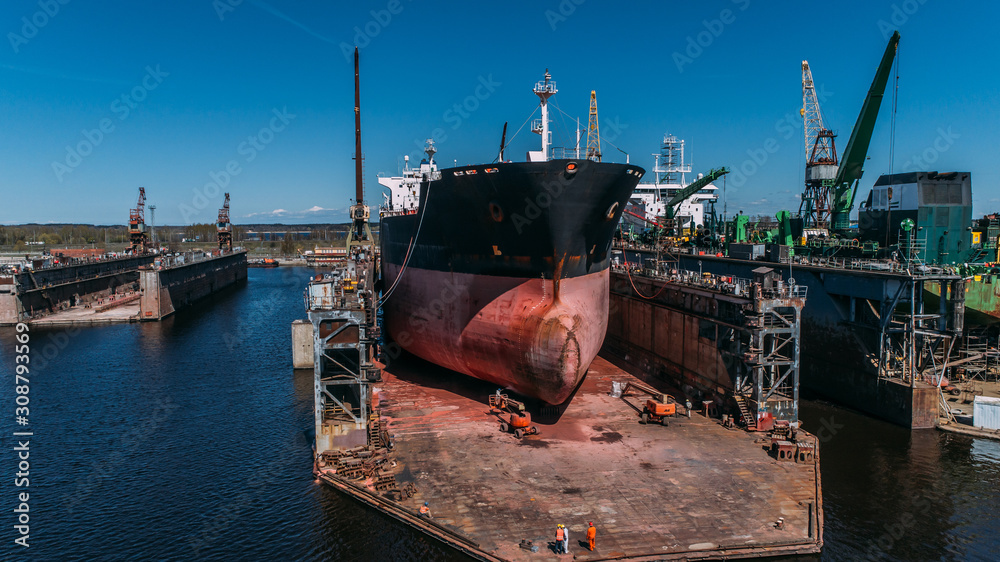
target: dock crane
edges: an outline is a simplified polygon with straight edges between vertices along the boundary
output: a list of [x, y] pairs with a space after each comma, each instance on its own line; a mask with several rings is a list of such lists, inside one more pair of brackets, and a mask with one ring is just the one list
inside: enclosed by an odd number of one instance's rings
[[675, 220], [676, 207], [682, 202], [695, 193], [715, 180], [731, 171], [726, 167], [722, 167], [717, 169], [713, 169], [687, 186], [681, 189], [670, 199], [665, 204], [665, 211], [664, 218], [660, 222], [667, 231], [668, 235], [676, 235], [677, 226]]
[[148, 253], [148, 244], [149, 242], [145, 228], [144, 220], [145, 192], [144, 187], [139, 187], [139, 193], [136, 208], [130, 209], [129, 228], [129, 252], [133, 255], [141, 255]]
[[355, 144], [356, 192], [355, 203], [350, 207], [349, 212], [352, 224], [347, 236], [346, 249], [350, 256], [352, 246], [357, 246], [363, 250], [372, 246], [373, 238], [369, 224], [370, 214], [370, 207], [364, 203], [363, 176], [363, 160], [361, 142], [360, 86], [359, 69], [359, 54], [357, 46], [354, 53], [355, 79]]
[[225, 253], [232, 252], [232, 226], [230, 222], [230, 194], [226, 192], [223, 207], [219, 209], [217, 224], [217, 233], [219, 250]]
[[841, 160], [835, 178], [830, 186], [832, 190], [830, 227], [836, 233], [848, 233], [850, 226], [849, 214], [853, 207], [859, 181], [863, 173], [863, 168], [887, 82], [897, 50], [900, 36], [897, 30], [889, 40]]
[[596, 95], [596, 91], [592, 89], [590, 99], [589, 121], [588, 125], [586, 158], [597, 162], [601, 162], [601, 148]]
[[836, 135], [824, 126], [820, 107], [808, 61], [802, 61], [803, 106], [800, 111], [804, 120], [806, 166], [805, 171], [805, 188], [800, 205], [799, 215], [803, 217], [806, 227], [828, 229], [830, 219], [830, 191], [838, 170], [837, 153], [834, 140]]

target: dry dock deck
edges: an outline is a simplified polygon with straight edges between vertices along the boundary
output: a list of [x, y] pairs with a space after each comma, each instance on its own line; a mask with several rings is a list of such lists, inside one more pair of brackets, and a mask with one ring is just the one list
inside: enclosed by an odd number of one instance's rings
[[[821, 549], [822, 523], [818, 462], [800, 463], [774, 460], [756, 440], [763, 436], [729, 429], [699, 414], [673, 419], [668, 427], [638, 424], [638, 415], [620, 400], [609, 396], [612, 381], [626, 381], [633, 377], [599, 357], [565, 411], [535, 424], [542, 434], [521, 439], [499, 432], [497, 419], [489, 414], [486, 397], [497, 388], [413, 359], [399, 360], [387, 368], [379, 385], [381, 416], [394, 440], [395, 476], [400, 485], [414, 481], [418, 494], [395, 504], [331, 477], [323, 480], [346, 492], [481, 559], [530, 560], [569, 558], [552, 550], [556, 524], [563, 523], [570, 529], [570, 554], [579, 560], [622, 559], [632, 560], [733, 558], [812, 553]], [[587, 521], [597, 526], [597, 548], [592, 554], [584, 546]], [[435, 525], [427, 525], [413, 514], [424, 501], [429, 502]], [[518, 547], [524, 538], [539, 546], [537, 554]], [[438, 525], [453, 531], [469, 542], [443, 532]], [[784, 529], [775, 529], [777, 518], [784, 517]]]
[[93, 308], [86, 308], [82, 306], [77, 306], [28, 320], [31, 325], [38, 326], [50, 326], [54, 327], [98, 325], [135, 322], [139, 321], [139, 304], [136, 300], [117, 307], [99, 312]]

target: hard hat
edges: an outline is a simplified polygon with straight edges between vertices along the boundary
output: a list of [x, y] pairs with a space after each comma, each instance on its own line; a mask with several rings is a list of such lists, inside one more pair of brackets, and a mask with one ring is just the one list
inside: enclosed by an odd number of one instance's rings
[[426, 507], [428, 504], [428, 502], [425, 501], [424, 504]]

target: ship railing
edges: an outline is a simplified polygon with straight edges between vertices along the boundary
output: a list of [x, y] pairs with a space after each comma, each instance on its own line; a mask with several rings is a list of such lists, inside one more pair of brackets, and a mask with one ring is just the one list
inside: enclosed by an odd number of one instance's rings
[[[753, 280], [731, 276], [721, 276], [695, 271], [676, 269], [660, 269], [644, 268], [637, 264], [630, 264], [629, 270], [632, 275], [663, 280], [720, 291], [738, 296], [750, 297], [753, 293], [752, 289], [755, 284]], [[787, 298], [806, 298], [808, 288], [803, 285], [789, 285], [783, 281], [769, 289], [762, 289], [761, 294], [764, 298], [782, 299]], [[625, 274], [627, 267], [623, 264], [612, 264], [611, 270]]]
[[553, 159], [583, 159], [586, 155], [586, 148], [579, 149], [575, 147], [553, 147], [551, 150]]
[[418, 209], [413, 208], [411, 209], [394, 209], [384, 208], [380, 210], [380, 216], [383, 217], [401, 216], [415, 214], [417, 213]]

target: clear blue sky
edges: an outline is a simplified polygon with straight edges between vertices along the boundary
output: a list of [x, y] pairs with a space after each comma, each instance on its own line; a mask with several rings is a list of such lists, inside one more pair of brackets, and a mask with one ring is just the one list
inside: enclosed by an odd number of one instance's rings
[[[0, 5], [0, 110], [0, 223], [47, 222], [122, 224], [143, 185], [162, 225], [212, 221], [224, 191], [231, 191], [234, 222], [343, 222], [353, 189], [353, 68], [344, 52], [358, 42], [361, 48], [363, 139], [368, 200], [380, 202], [376, 173], [396, 173], [403, 154], [416, 154], [418, 143], [440, 127], [439, 162], [466, 164], [493, 160], [505, 120], [512, 136], [538, 104], [530, 89], [548, 67], [560, 88], [554, 103], [586, 124], [590, 89], [597, 90], [603, 135], [648, 169], [665, 131], [686, 139], [695, 171], [725, 165], [735, 170], [725, 184], [729, 212], [771, 213], [781, 208], [797, 209], [804, 163], [801, 123], [801, 60], [808, 60], [824, 97], [822, 109], [827, 126], [840, 133], [838, 151], [843, 151], [891, 28], [901, 30], [898, 102], [893, 169], [971, 170], [976, 214], [1000, 210], [1000, 75], [995, 34], [998, 4], [928, 0], [870, 0], [831, 3], [724, 0], [631, 3], [584, 0], [505, 2], [218, 0], [160, 2], [57, 0], [9, 0]], [[886, 96], [858, 197], [864, 197], [879, 174], [889, 172], [891, 98]], [[513, 140], [509, 154], [520, 160], [538, 141], [525, 127]], [[571, 120], [555, 113], [555, 145], [573, 144]], [[623, 154], [605, 144], [606, 159], [624, 161]]]

